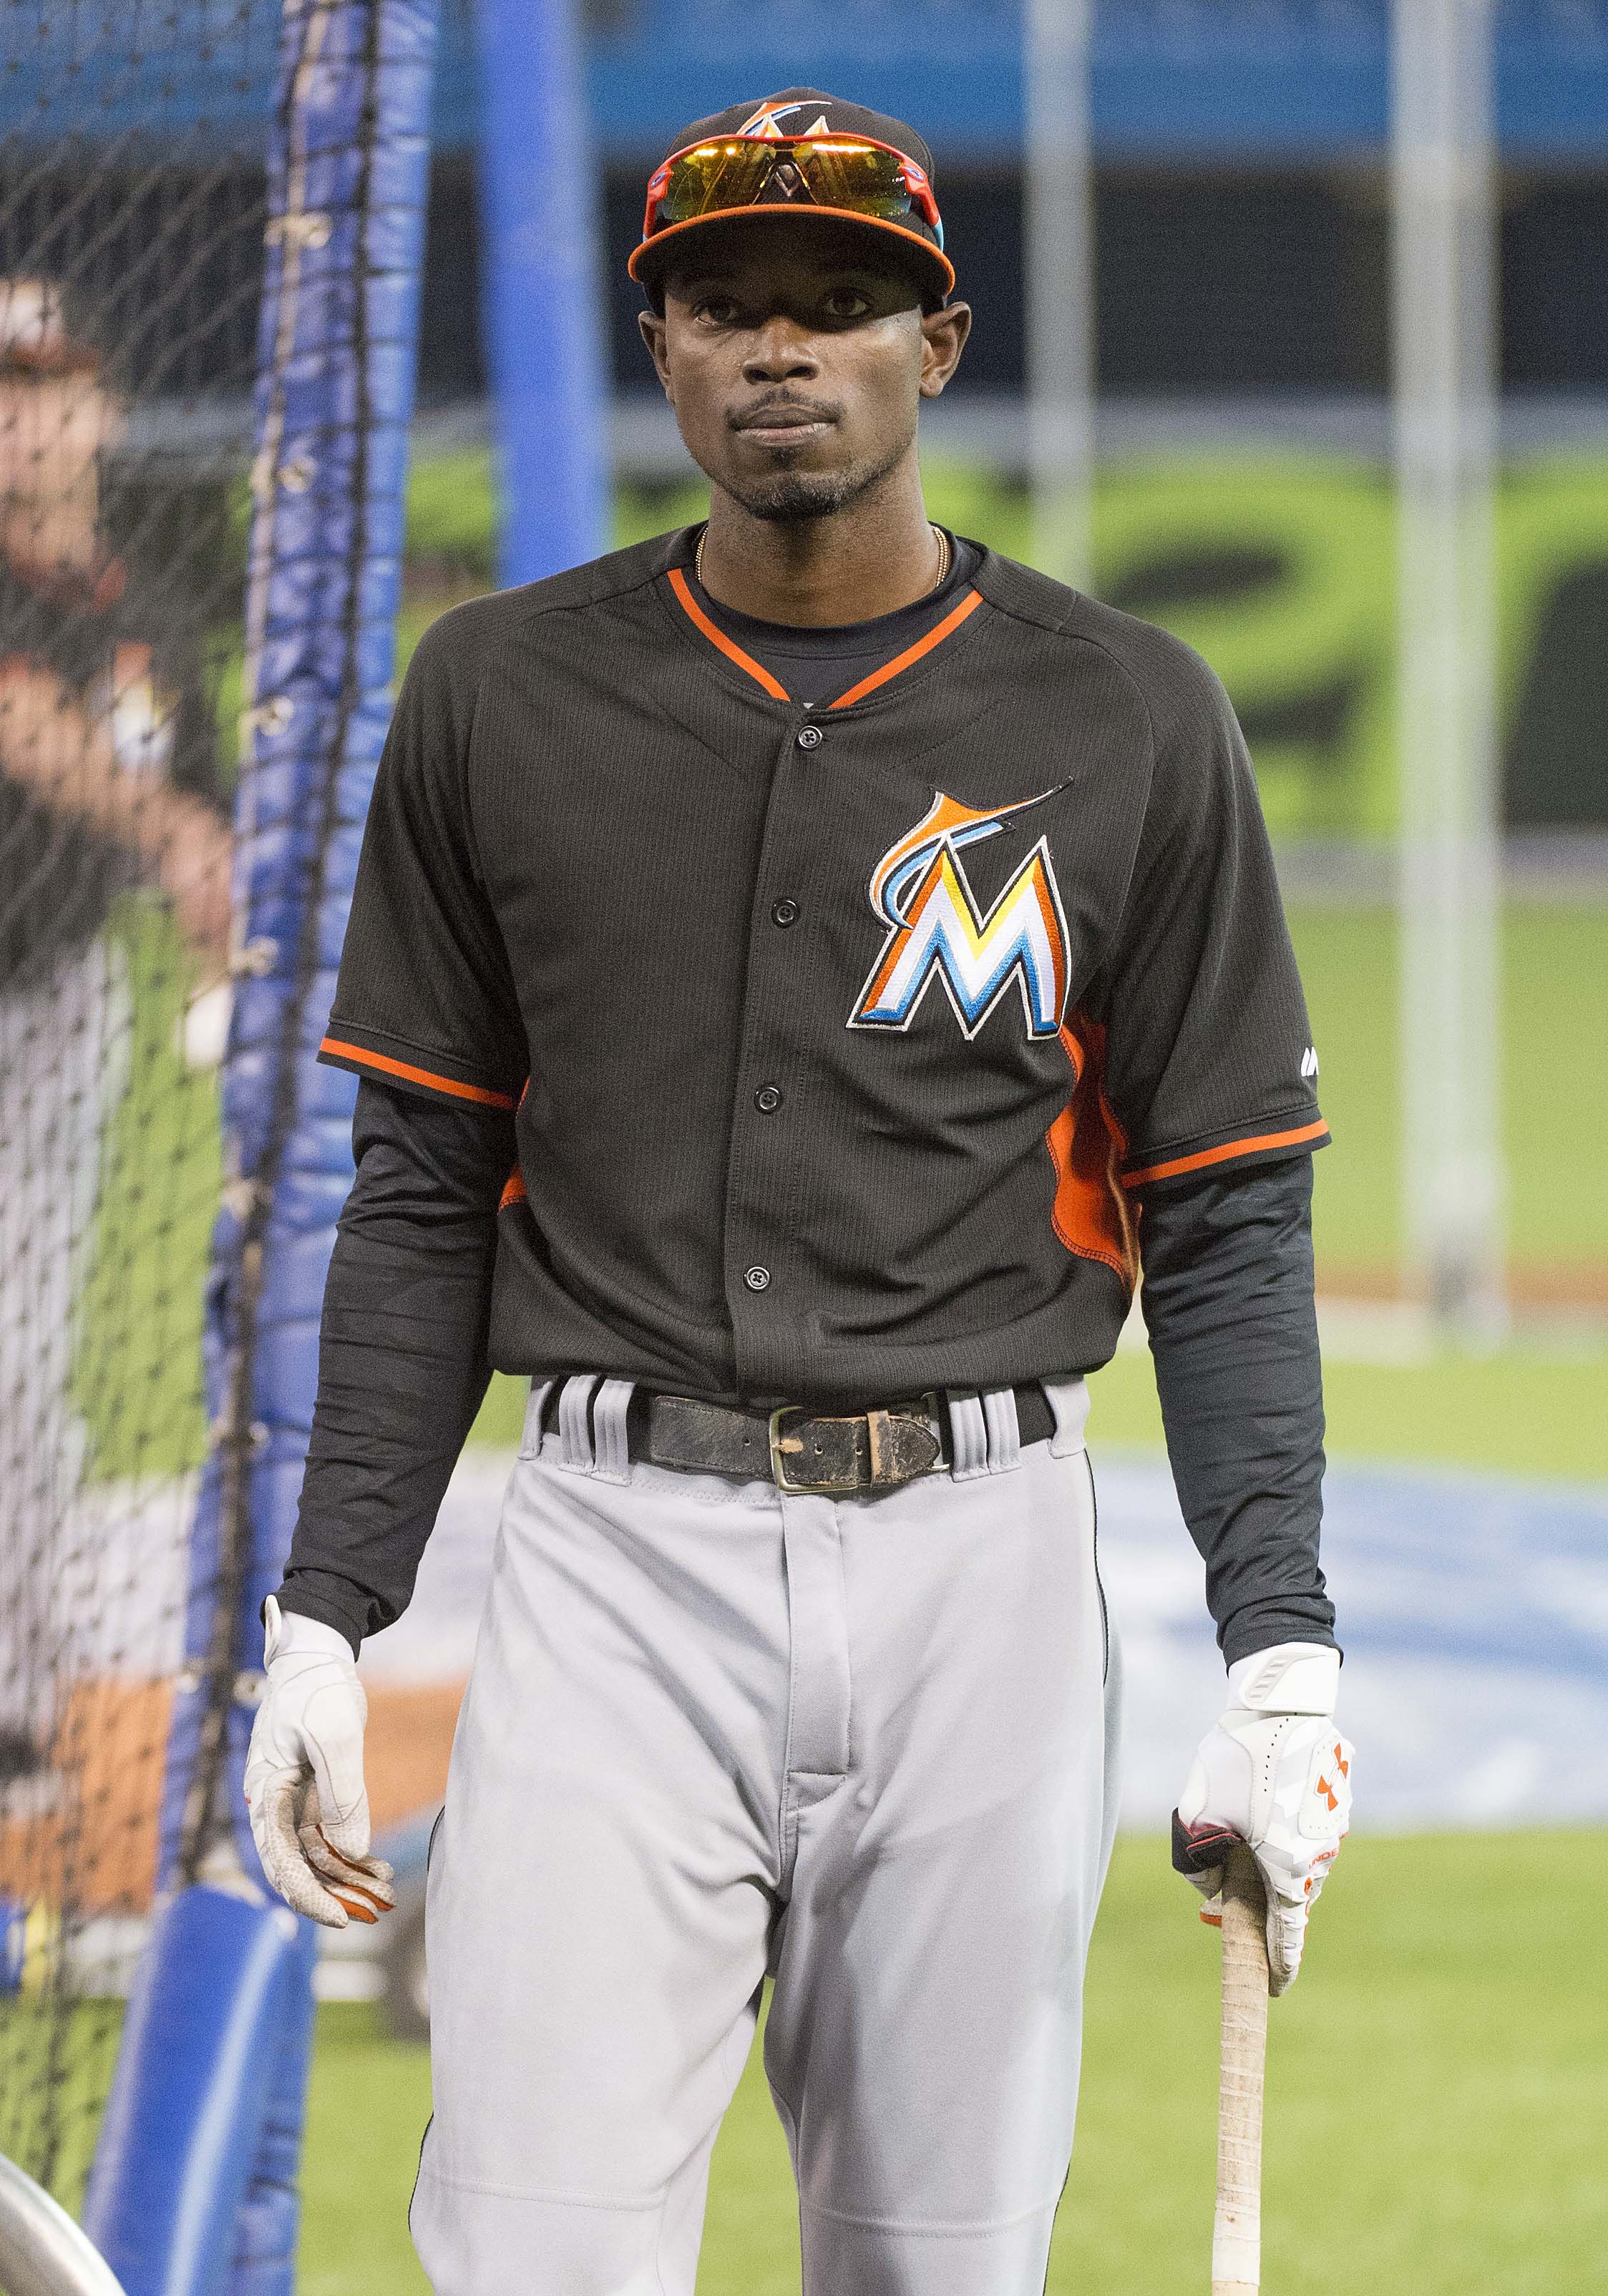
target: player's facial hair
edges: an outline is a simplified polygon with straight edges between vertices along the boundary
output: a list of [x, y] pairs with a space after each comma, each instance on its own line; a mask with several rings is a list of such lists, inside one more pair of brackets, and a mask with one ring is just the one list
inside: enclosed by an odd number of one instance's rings
[[908, 436], [896, 442], [875, 462], [864, 461], [843, 470], [827, 472], [781, 471], [762, 480], [739, 484], [725, 475], [717, 482], [752, 517], [769, 522], [797, 522], [833, 516], [880, 487], [905, 458], [910, 443]]

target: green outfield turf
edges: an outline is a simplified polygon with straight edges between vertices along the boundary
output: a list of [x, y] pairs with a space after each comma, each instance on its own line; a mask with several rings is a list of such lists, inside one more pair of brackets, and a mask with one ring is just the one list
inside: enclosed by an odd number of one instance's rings
[[[1522, 1269], [1555, 1275], [1584, 1262], [1595, 1270], [1598, 1299], [1608, 1303], [1608, 1062], [1593, 1051], [1608, 1042], [1608, 905], [1513, 903], [1504, 916], [1503, 1107], [1509, 1185], [1508, 1222], [1512, 1258]], [[1290, 920], [1321, 1061], [1320, 1097], [1335, 1140], [1317, 1160], [1315, 1236], [1325, 1283], [1343, 1289], [1348, 1275], [1387, 1275], [1400, 1249], [1397, 931], [1393, 911], [1386, 906], [1294, 904]]]
[[131, 1042], [116, 1049], [128, 1078], [110, 1128], [75, 1364], [75, 1398], [89, 1430], [94, 1471], [110, 1478], [160, 1477], [198, 1464], [204, 1450], [201, 1346], [206, 1262], [223, 1179], [217, 1072], [187, 1066], [180, 1041], [192, 969], [166, 914], [153, 906], [132, 900], [120, 912], [112, 938], [130, 985]]
[[[1353, 1840], [1317, 1914], [1309, 1965], [1292, 1997], [1271, 2010], [1267, 2143], [1265, 2281], [1269, 2296], [1583, 2296], [1600, 2288], [1608, 2225], [1601, 2134], [1608, 2123], [1608, 1961], [1603, 1942], [1602, 1893], [1608, 1833], [1583, 1832]], [[1049, 2296], [1147, 2296], [1207, 2286], [1214, 2154], [1216, 1948], [1157, 1839], [1120, 1841], [1092, 1953], [1079, 2136], [1051, 2260]], [[406, 2240], [404, 2216], [429, 2099], [424, 2052], [383, 2041], [367, 2008], [323, 2010], [308, 2123], [300, 2296], [402, 2296], [426, 2289]], [[786, 2153], [756, 2059], [750, 2064], [717, 2149], [699, 2296], [782, 2296], [799, 2286], [795, 2218]]]

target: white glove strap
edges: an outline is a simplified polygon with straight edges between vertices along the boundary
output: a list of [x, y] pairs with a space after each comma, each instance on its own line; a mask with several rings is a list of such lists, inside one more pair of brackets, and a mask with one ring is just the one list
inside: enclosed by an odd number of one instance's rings
[[280, 1658], [308, 1655], [336, 1658], [349, 1664], [353, 1662], [352, 1646], [345, 1635], [325, 1622], [281, 1609], [276, 1597], [269, 1595], [264, 1605], [265, 1632], [264, 1669]]
[[1229, 1706], [1261, 1714], [1332, 1716], [1335, 1707], [1341, 1661], [1340, 1652], [1333, 1647], [1292, 1641], [1268, 1648], [1235, 1662], [1227, 1670]]

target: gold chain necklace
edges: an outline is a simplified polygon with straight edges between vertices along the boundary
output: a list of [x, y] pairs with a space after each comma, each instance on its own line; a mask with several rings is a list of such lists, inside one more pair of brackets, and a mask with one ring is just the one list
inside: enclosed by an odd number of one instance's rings
[[[939, 545], [939, 570], [927, 594], [941, 587], [948, 577], [953, 562], [953, 545], [947, 532], [930, 521], [930, 529]], [[700, 535], [694, 555], [694, 575], [700, 585], [703, 586], [703, 553], [709, 529], [706, 523]]]

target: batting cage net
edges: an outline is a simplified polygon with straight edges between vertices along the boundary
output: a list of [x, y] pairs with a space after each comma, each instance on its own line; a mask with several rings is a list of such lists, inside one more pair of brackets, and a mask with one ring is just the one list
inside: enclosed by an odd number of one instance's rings
[[[0, 0], [0, 2149], [78, 2208], [113, 2079], [129, 1989], [136, 1997], [111, 2119], [150, 2124], [164, 2054], [150, 1970], [154, 1915], [203, 1886], [269, 1919], [238, 1792], [258, 1647], [250, 1624], [287, 1543], [316, 1374], [316, 1317], [332, 1222], [347, 1182], [348, 1081], [312, 1070], [385, 705], [399, 544], [433, 7], [390, 0]], [[242, 2137], [236, 2212], [251, 2209], [267, 2118], [293, 2174], [310, 1951], [283, 2004], [283, 2069]], [[95, 2166], [101, 2219], [155, 2220], [156, 2202], [120, 2202], [126, 2158]]]
[[0, 2149], [70, 2193], [81, 2177], [109, 2073], [129, 1962], [151, 1905], [171, 1685], [182, 1660], [188, 1523], [206, 1440], [201, 1377], [202, 1277], [220, 1185], [217, 1072], [227, 1021], [232, 794], [238, 758], [246, 527], [242, 445], [249, 437], [263, 250], [264, 167], [241, 156], [241, 114], [271, 76], [276, 26], [261, 8], [10, 0], [0, 13], [0, 1910], [4, 1927], [0, 2026]]

